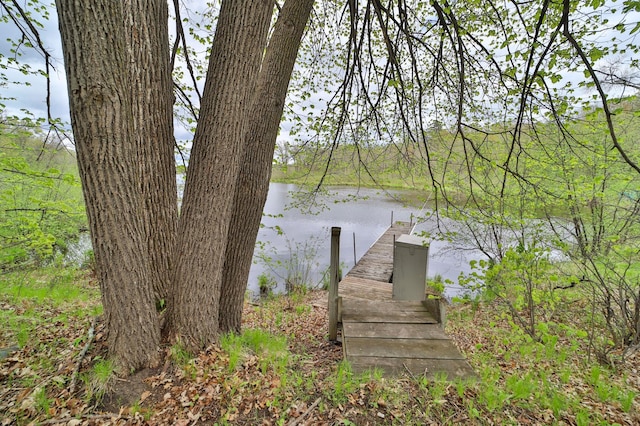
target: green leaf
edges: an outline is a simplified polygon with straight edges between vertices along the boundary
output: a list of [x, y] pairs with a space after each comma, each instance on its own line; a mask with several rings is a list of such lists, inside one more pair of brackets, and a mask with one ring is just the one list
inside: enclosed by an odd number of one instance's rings
[[591, 49], [589, 53], [589, 56], [592, 62], [594, 63], [600, 59], [604, 56], [604, 52], [600, 49], [596, 47], [595, 47]]

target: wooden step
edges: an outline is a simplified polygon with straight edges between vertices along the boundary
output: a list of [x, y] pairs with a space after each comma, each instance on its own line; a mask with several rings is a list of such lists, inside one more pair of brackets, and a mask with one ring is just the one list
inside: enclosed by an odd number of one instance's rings
[[411, 324], [437, 324], [437, 320], [432, 316], [425, 312], [388, 312], [370, 313], [348, 312], [342, 311], [342, 319], [343, 323], [348, 322], [390, 323]]
[[344, 334], [354, 338], [390, 338], [413, 339], [449, 339], [439, 324], [419, 324], [414, 323], [408, 324], [404, 323], [373, 323], [347, 322], [343, 324]]
[[438, 322], [429, 312], [425, 306], [419, 301], [371, 301], [347, 299], [343, 301], [341, 316], [343, 323], [349, 322], [374, 323], [434, 324]]
[[393, 339], [389, 338], [356, 338], [349, 336], [345, 340], [345, 350], [347, 359], [352, 359], [352, 357], [374, 357], [389, 358], [444, 359], [465, 359], [460, 353], [453, 343], [448, 339], [411, 339], [397, 338]]
[[416, 301], [392, 301], [392, 286], [389, 282], [393, 267], [393, 238], [410, 232], [409, 223], [388, 230], [371, 248], [338, 285], [339, 309], [338, 317], [342, 323], [343, 353], [356, 373], [377, 367], [390, 375], [409, 373], [415, 376], [445, 374], [449, 379], [474, 376], [473, 371], [463, 356], [438, 323], [443, 317], [438, 300]]
[[359, 357], [355, 357], [350, 360], [352, 370], [356, 373], [361, 373], [367, 370], [378, 369], [382, 370], [387, 376], [398, 376], [409, 372], [415, 377], [425, 376], [431, 378], [438, 375], [444, 375], [450, 380], [458, 378], [471, 378], [475, 377], [475, 373], [466, 360], [437, 359], [391, 358]]

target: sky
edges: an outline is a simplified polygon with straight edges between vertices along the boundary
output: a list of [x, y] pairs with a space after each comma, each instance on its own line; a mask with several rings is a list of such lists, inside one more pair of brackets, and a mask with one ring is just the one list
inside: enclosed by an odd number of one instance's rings
[[[46, 78], [39, 75], [32, 75], [26, 76], [16, 69], [9, 68], [3, 71], [9, 81], [7, 85], [0, 87], [0, 97], [5, 98], [9, 97], [16, 99], [2, 101], [5, 105], [4, 115], [9, 116], [16, 116], [23, 117], [26, 111], [38, 118], [47, 118], [46, 93]], [[51, 8], [49, 20], [40, 20], [44, 27], [39, 30], [40, 38], [53, 60], [53, 68], [50, 72], [51, 92], [51, 113], [54, 118], [59, 118], [70, 128], [69, 104], [62, 48], [55, 9]], [[20, 31], [11, 23], [5, 23], [0, 26], [3, 33], [0, 39], [0, 54], [7, 57], [12, 55], [11, 50], [12, 46], [10, 40], [20, 40]], [[33, 70], [44, 69], [44, 56], [33, 49], [21, 49], [22, 56], [18, 58], [21, 63], [27, 63]], [[207, 2], [200, 0], [182, 0], [181, 3], [192, 10], [203, 10]], [[192, 134], [177, 123], [175, 133], [177, 140], [191, 140]], [[174, 34], [173, 25], [169, 25], [170, 33]]]
[[[9, 116], [16, 115], [21, 116], [25, 114], [20, 111], [26, 110], [38, 117], [46, 117], [46, 79], [42, 76], [26, 76], [14, 69], [8, 69], [4, 71], [10, 82], [6, 87], [0, 87], [0, 96], [16, 98], [15, 100], [5, 101], [5, 115]], [[44, 28], [40, 30], [40, 37], [53, 59], [55, 69], [51, 70], [51, 104], [52, 114], [66, 122], [70, 122], [69, 115], [68, 96], [67, 92], [62, 50], [58, 28], [57, 18], [54, 12], [48, 21], [42, 21]], [[20, 34], [17, 28], [12, 23], [2, 24], [3, 35], [0, 41], [0, 53], [5, 56], [10, 56], [11, 43], [6, 39], [19, 40]], [[43, 69], [44, 57], [33, 49], [21, 49], [22, 55], [18, 60], [22, 63], [27, 63], [34, 69]], [[30, 85], [20, 84], [13, 84], [13, 82], [26, 82]]]
[[[11, 100], [0, 101], [5, 104], [4, 115], [23, 117], [26, 110], [33, 116], [39, 118], [47, 118], [46, 93], [46, 78], [39, 75], [24, 76], [19, 70], [9, 68], [3, 71], [9, 82], [6, 86], [0, 86], [0, 98], [16, 98]], [[48, 20], [40, 20], [44, 27], [39, 30], [42, 42], [53, 59], [53, 68], [50, 73], [51, 91], [51, 113], [54, 118], [60, 119], [70, 128], [70, 122], [69, 105], [61, 42], [55, 10], [51, 8]], [[10, 51], [12, 47], [10, 40], [19, 40], [21, 34], [12, 22], [1, 24], [3, 34], [0, 38], [0, 54], [7, 57], [12, 55]], [[183, 18], [187, 18], [196, 23], [200, 18], [197, 13], [202, 13], [208, 6], [206, 0], [181, 0]], [[44, 69], [44, 56], [33, 49], [21, 49], [20, 63], [28, 63], [33, 70]], [[174, 133], [177, 140], [189, 146], [193, 136], [191, 132], [176, 120]], [[278, 143], [292, 140], [288, 133], [292, 123], [282, 122]], [[170, 20], [169, 25], [170, 38], [174, 39], [175, 31], [174, 26]], [[186, 35], [191, 46], [198, 46], [185, 28]], [[200, 90], [202, 94], [204, 80], [200, 80]], [[191, 80], [185, 78], [185, 83], [190, 84]], [[174, 13], [170, 5], [169, 13]], [[314, 96], [317, 105], [318, 97]], [[4, 11], [0, 9], [0, 17]]]

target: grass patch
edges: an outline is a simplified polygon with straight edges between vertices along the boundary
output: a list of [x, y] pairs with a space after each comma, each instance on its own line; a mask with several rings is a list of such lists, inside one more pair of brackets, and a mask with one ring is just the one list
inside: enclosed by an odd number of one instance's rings
[[[98, 289], [89, 279], [86, 272], [72, 268], [45, 268], [43, 269], [8, 273], [0, 276], [0, 304], [4, 305], [0, 312], [0, 347], [5, 346], [17, 345], [21, 348], [37, 346], [41, 339], [42, 331], [58, 326], [72, 326], [79, 321], [85, 321], [89, 317], [98, 315], [102, 312]], [[65, 338], [64, 330], [61, 330], [61, 337]]]
[[[326, 292], [318, 291], [268, 298], [258, 305], [246, 303], [242, 334], [222, 336], [219, 346], [191, 355], [179, 343], [168, 348], [165, 368], [145, 374], [138, 384], [133, 377], [116, 380], [111, 362], [104, 355], [104, 328], [96, 327], [96, 341], [81, 370], [79, 391], [69, 396], [69, 380], [75, 368], [77, 355], [85, 344], [88, 325], [99, 304], [97, 292], [79, 275], [77, 286], [88, 296], [58, 301], [56, 306], [34, 296], [1, 293], [0, 321], [11, 330], [2, 329], [3, 336], [23, 345], [0, 363], [3, 397], [0, 403], [0, 420], [25, 424], [63, 418], [71, 413], [78, 418], [100, 415], [94, 408], [99, 399], [118, 401], [118, 390], [141, 389], [116, 415], [124, 423], [148, 422], [155, 423], [193, 422], [196, 417], [201, 424], [286, 424], [304, 415], [306, 424], [527, 424], [634, 424], [640, 421], [639, 382], [635, 373], [640, 366], [640, 357], [631, 353], [613, 369], [587, 357], [588, 338], [575, 322], [582, 308], [579, 303], [566, 305], [576, 312], [563, 312], [563, 317], [543, 323], [541, 341], [536, 341], [514, 324], [504, 305], [480, 301], [450, 305], [447, 330], [465, 354], [479, 376], [472, 381], [448, 380], [441, 376], [404, 375], [392, 379], [375, 370], [357, 375], [342, 358], [342, 348], [327, 341]], [[24, 389], [32, 390], [25, 398]]]
[[472, 405], [468, 400], [466, 405], [482, 413], [489, 413], [494, 421], [510, 423], [515, 413], [537, 413], [536, 417], [543, 423], [558, 423], [569, 419], [576, 424], [604, 424], [621, 423], [622, 418], [638, 419], [637, 384], [625, 379], [625, 369], [639, 363], [635, 356], [628, 359], [615, 371], [604, 367], [594, 360], [588, 361], [588, 335], [574, 332], [576, 327], [562, 327], [552, 322], [553, 338], [546, 337], [536, 342], [511, 321], [504, 306], [494, 303], [477, 305], [473, 308], [470, 303], [456, 306], [451, 310], [456, 314], [449, 317], [448, 331], [454, 334], [459, 342], [469, 342], [462, 347], [472, 365], [481, 377], [480, 381], [466, 389], [463, 394], [469, 393], [475, 397]]
[[239, 335], [231, 333], [224, 336], [221, 340], [221, 349], [227, 353], [229, 360], [229, 371], [235, 371], [241, 364], [251, 357], [257, 357], [260, 370], [264, 373], [270, 368], [279, 374], [284, 372], [290, 359], [290, 354], [288, 350], [287, 339], [283, 336], [277, 336], [259, 329], [246, 329]]
[[173, 362], [180, 366], [184, 366], [188, 364], [193, 358], [193, 354], [192, 354], [185, 348], [183, 344], [179, 343], [175, 343], [170, 349], [171, 359], [172, 357]]
[[10, 272], [0, 276], [0, 296], [10, 301], [19, 301], [38, 305], [45, 303], [49, 305], [58, 306], [65, 303], [72, 303], [76, 304], [93, 300], [99, 295], [98, 290], [87, 282], [86, 271], [73, 268], [50, 267], [35, 270]]
[[85, 398], [88, 402], [100, 403], [107, 392], [109, 392], [116, 377], [115, 374], [115, 367], [113, 361], [106, 359], [98, 359], [90, 370], [83, 375], [82, 379], [85, 384], [86, 393]]

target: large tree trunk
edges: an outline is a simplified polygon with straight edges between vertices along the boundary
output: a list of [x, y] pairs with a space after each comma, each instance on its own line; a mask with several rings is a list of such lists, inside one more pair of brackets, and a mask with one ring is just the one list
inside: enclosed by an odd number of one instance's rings
[[[107, 328], [109, 350], [123, 373], [153, 364], [157, 360], [160, 332], [153, 291], [154, 286], [161, 293], [162, 285], [154, 285], [154, 278], [159, 276], [151, 271], [167, 261], [149, 254], [152, 247], [166, 235], [151, 235], [157, 231], [150, 218], [160, 216], [170, 221], [171, 213], [157, 214], [158, 210], [167, 208], [170, 213], [171, 196], [151, 197], [151, 191], [162, 192], [170, 174], [170, 170], [161, 170], [166, 166], [167, 138], [171, 133], [170, 109], [159, 97], [166, 96], [167, 70], [157, 70], [168, 65], [160, 51], [167, 48], [166, 38], [161, 35], [167, 31], [166, 5], [160, 0], [142, 2], [99, 0], [80, 2], [73, 0], [56, 0], [62, 39], [75, 143], [100, 284]], [[151, 6], [155, 13], [146, 16]], [[147, 133], [155, 129], [149, 140]], [[153, 206], [157, 200], [163, 206]]]
[[145, 230], [150, 258], [153, 288], [156, 300], [167, 301], [172, 257], [178, 220], [176, 172], [174, 152], [173, 117], [173, 83], [171, 74], [168, 29], [168, 9], [166, 0], [130, 0], [124, 3], [131, 5], [131, 20], [127, 26], [129, 40], [135, 62], [132, 68], [132, 102], [136, 141], [139, 147], [139, 164], [141, 168], [141, 178], [140, 183], [146, 210]]
[[168, 307], [168, 335], [183, 343], [188, 349], [196, 350], [215, 342], [218, 337], [218, 320], [220, 292], [226, 245], [237, 178], [247, 126], [246, 113], [254, 92], [274, 5], [272, 0], [227, 0], [222, 3], [211, 53], [199, 120], [189, 162], [176, 246], [176, 263], [172, 282], [173, 286]]
[[[313, 1], [307, 0], [288, 1], [281, 13], [260, 79], [258, 95], [256, 89], [274, 5], [271, 0], [227, 0], [222, 3], [189, 167], [181, 217], [178, 224], [172, 130], [172, 104], [167, 27], [167, 4], [162, 0], [89, 1], [57, 0], [70, 99], [72, 122], [105, 313], [110, 351], [122, 373], [155, 364], [161, 333], [154, 301], [160, 298], [168, 299], [167, 335], [182, 341], [190, 349], [199, 349], [217, 340], [220, 320], [224, 330], [239, 330], [244, 291], [255, 239], [268, 188], [270, 164], [285, 94], [299, 43]], [[242, 238], [238, 249], [227, 249], [231, 216], [235, 212], [233, 239], [248, 227], [242, 220], [244, 208], [249, 213], [249, 237]], [[225, 258], [231, 266], [236, 255], [240, 263], [229, 279], [234, 283], [225, 289], [222, 316], [219, 310]], [[241, 191], [235, 192], [242, 159], [258, 166], [245, 172]]]
[[268, 191], [275, 145], [288, 86], [302, 36], [314, 2], [313, 0], [287, 0], [281, 10], [266, 52], [251, 108], [247, 117], [249, 124], [245, 137], [246, 144], [244, 150], [242, 165], [235, 190], [233, 214], [227, 243], [220, 301], [219, 324], [222, 332], [240, 331], [244, 297], [255, 244]]

